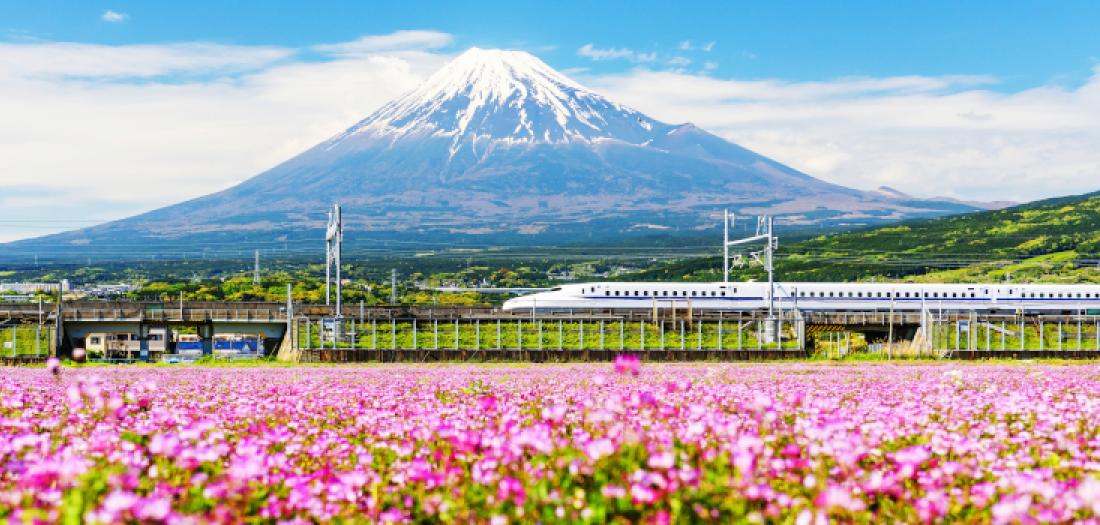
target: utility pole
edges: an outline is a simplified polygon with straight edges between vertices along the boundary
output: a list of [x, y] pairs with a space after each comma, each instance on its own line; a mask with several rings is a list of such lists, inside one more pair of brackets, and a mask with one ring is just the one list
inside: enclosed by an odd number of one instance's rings
[[325, 246], [326, 250], [325, 257], [326, 261], [325, 290], [325, 304], [326, 306], [330, 305], [331, 295], [330, 289], [331, 281], [331, 270], [332, 248], [331, 243], [328, 237], [328, 232], [331, 228], [333, 223], [332, 211], [330, 210], [328, 214]]
[[294, 320], [295, 314], [294, 314], [292, 290], [292, 284], [288, 283], [286, 286], [287, 293], [286, 312], [286, 316], [287, 320], [285, 336], [286, 338], [290, 338], [292, 350], [293, 349], [297, 348], [297, 335], [294, 331], [295, 322]]
[[38, 323], [36, 327], [35, 338], [35, 353], [36, 357], [40, 356], [40, 348], [41, 332], [43, 321], [42, 319], [43, 313], [42, 294], [38, 294]]
[[724, 209], [723, 228], [724, 235], [723, 244], [723, 283], [729, 283], [729, 238], [730, 214], [728, 209]]
[[256, 249], [254, 253], [254, 264], [253, 285], [260, 285], [260, 250]]
[[62, 282], [58, 282], [58, 299], [56, 307], [55, 332], [55, 345], [54, 349], [51, 353], [50, 357], [57, 357], [58, 353], [62, 350], [64, 340], [63, 335], [63, 322], [62, 318], [63, 314], [62, 308], [63, 298]]
[[397, 303], [397, 269], [389, 269], [389, 304], [396, 305]]

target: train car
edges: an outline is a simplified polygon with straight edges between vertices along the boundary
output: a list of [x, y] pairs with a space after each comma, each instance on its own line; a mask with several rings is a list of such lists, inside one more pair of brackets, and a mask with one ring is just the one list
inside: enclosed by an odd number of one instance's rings
[[247, 334], [232, 333], [228, 334], [221, 334], [215, 335], [212, 343], [214, 355], [224, 357], [231, 357], [253, 355], [257, 356], [262, 354], [263, 344], [264, 338], [262, 334]]
[[774, 294], [769, 295], [769, 284], [760, 282], [714, 283], [595, 282], [560, 286], [547, 291], [523, 296], [506, 301], [503, 307], [505, 311], [531, 311], [546, 312], [576, 310], [687, 309], [702, 311], [746, 311], [766, 309], [770, 305], [785, 309], [841, 311], [885, 311], [956, 310], [992, 312], [1084, 312], [1100, 310], [1100, 285], [1078, 284], [1055, 285], [970, 283], [959, 284], [779, 282], [774, 284]]
[[203, 344], [201, 338], [195, 334], [177, 334], [175, 336], [175, 353], [180, 356], [194, 358], [201, 357], [203, 353]]
[[126, 360], [149, 359], [157, 359], [166, 349], [166, 329], [151, 329], [145, 341], [143, 352], [142, 341], [137, 334], [128, 332], [100, 332], [87, 334], [84, 339], [85, 349], [88, 357], [94, 359]]

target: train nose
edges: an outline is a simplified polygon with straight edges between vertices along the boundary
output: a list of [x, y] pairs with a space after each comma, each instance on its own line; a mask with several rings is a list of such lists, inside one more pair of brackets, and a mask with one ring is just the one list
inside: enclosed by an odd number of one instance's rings
[[504, 301], [504, 310], [506, 311], [526, 309], [530, 309], [531, 305], [531, 299], [528, 297], [516, 297]]

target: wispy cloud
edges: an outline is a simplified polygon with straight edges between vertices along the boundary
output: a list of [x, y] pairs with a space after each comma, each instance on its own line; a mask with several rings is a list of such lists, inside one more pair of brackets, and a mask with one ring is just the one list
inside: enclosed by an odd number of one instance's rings
[[599, 61], [623, 59], [639, 63], [652, 62], [656, 60], [657, 56], [656, 52], [644, 53], [635, 51], [628, 48], [596, 48], [590, 43], [584, 45], [577, 50], [578, 55]]
[[317, 45], [312, 47], [313, 51], [337, 55], [360, 55], [384, 51], [419, 49], [441, 49], [453, 43], [453, 36], [443, 32], [423, 30], [403, 30], [384, 35], [369, 35], [350, 42]]
[[1021, 201], [1100, 189], [1100, 162], [1094, 154], [1100, 147], [1100, 67], [1096, 67], [1090, 80], [1074, 90], [1052, 85], [1005, 93], [986, 89], [997, 80], [980, 74], [971, 76], [851, 78], [811, 82], [722, 79], [700, 74], [639, 69], [626, 73], [585, 79], [586, 84], [614, 99], [669, 122], [691, 121], [708, 130], [828, 181], [868, 190], [884, 184], [917, 195], [945, 194], [956, 197], [987, 200], [1005, 199]]
[[708, 52], [712, 51], [716, 43], [713, 40], [699, 45], [693, 44], [692, 40], [684, 40], [679, 42], [677, 48], [682, 51], [697, 51]]
[[0, 78], [52, 77], [93, 78], [153, 77], [162, 75], [195, 73], [210, 74], [224, 74], [258, 69], [289, 57], [296, 52], [291, 49], [261, 46], [241, 46], [201, 43], [108, 46], [93, 44], [58, 42], [32, 42], [28, 43], [0, 43]]
[[128, 15], [124, 13], [118, 12], [108, 9], [100, 16], [101, 20], [111, 23], [119, 23], [124, 21], [128, 19]]

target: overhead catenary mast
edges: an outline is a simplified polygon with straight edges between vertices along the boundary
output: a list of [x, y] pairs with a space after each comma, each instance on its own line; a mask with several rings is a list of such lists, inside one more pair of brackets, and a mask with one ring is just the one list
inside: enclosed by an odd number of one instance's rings
[[[724, 209], [723, 274], [723, 283], [729, 283], [730, 256], [729, 251], [730, 247], [761, 241], [765, 241], [762, 260], [759, 252], [752, 252], [750, 256], [762, 264], [768, 275], [768, 286], [767, 290], [768, 314], [769, 324], [774, 317], [775, 290], [774, 279], [774, 250], [778, 248], [778, 238], [774, 236], [774, 222], [772, 217], [766, 215], [758, 217], [755, 235], [743, 239], [729, 240], [729, 230], [734, 221], [734, 216]], [[737, 256], [736, 260], [740, 261], [740, 256]]]
[[343, 231], [341, 206], [335, 203], [328, 215], [328, 223], [326, 231], [326, 283], [325, 287], [326, 305], [331, 305], [331, 295], [332, 267], [335, 266], [336, 295], [336, 317], [340, 317], [342, 298], [342, 280], [341, 276], [342, 254], [342, 245]]

